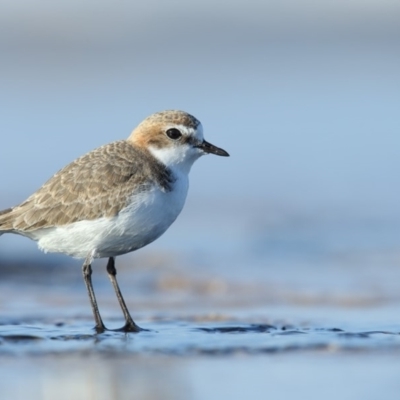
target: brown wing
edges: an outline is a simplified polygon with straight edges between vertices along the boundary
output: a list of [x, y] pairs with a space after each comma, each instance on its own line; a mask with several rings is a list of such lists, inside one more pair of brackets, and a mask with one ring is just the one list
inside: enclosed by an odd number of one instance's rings
[[127, 203], [129, 198], [134, 192], [138, 192], [153, 184], [161, 184], [163, 189], [168, 189], [168, 185], [171, 181], [168, 172], [161, 164], [154, 168], [154, 158], [150, 155], [135, 148], [126, 141], [117, 141], [101, 147], [72, 162], [57, 173], [23, 203], [0, 215], [0, 231], [29, 231], [86, 220], [115, 216]]

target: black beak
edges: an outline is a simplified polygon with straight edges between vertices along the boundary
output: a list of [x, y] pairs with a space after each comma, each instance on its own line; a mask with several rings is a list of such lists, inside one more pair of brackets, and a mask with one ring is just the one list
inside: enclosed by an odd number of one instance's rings
[[201, 144], [194, 146], [201, 149], [204, 151], [204, 152], [226, 157], [230, 155], [224, 150], [215, 146], [208, 142], [204, 140], [203, 141]]

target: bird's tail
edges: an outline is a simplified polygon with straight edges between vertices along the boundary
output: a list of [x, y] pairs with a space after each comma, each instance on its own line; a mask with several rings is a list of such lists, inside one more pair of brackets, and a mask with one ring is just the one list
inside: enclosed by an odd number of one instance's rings
[[9, 225], [10, 215], [11, 211], [12, 213], [12, 208], [7, 208], [9, 209], [1, 210], [0, 211], [0, 236], [8, 231], [9, 231], [9, 227], [7, 228], [8, 223]]

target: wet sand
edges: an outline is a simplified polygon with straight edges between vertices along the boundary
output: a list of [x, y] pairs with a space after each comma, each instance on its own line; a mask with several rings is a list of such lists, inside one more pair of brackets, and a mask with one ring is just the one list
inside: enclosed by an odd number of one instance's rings
[[[127, 334], [110, 331], [95, 335], [90, 308], [77, 263], [71, 267], [69, 259], [60, 260], [57, 268], [47, 265], [46, 256], [38, 260], [2, 268], [0, 299], [0, 397], [6, 399], [86, 399], [90, 398], [101, 399], [186, 399], [255, 398], [263, 392], [278, 399], [296, 397], [312, 399], [397, 398], [400, 348], [399, 298], [387, 289], [398, 272], [394, 269], [380, 270], [378, 276], [384, 276], [383, 282], [375, 279], [375, 289], [369, 284], [349, 284], [361, 272], [355, 268], [342, 276], [339, 268], [324, 270], [336, 285], [322, 287], [318, 279], [308, 284], [304, 268], [301, 272], [304, 281], [293, 270], [292, 279], [278, 280], [285, 270], [277, 274], [270, 270], [270, 279], [247, 280], [222, 274], [216, 274], [213, 268], [198, 273], [173, 257], [162, 267], [155, 257], [141, 259], [142, 268], [130, 266], [131, 258], [127, 257], [120, 262], [119, 277], [128, 305], [138, 324], [146, 330], [138, 334]], [[95, 271], [95, 287], [104, 321], [109, 328], [117, 328], [123, 325], [122, 316], [104, 270], [100, 265]], [[160, 254], [160, 259], [169, 259]]]

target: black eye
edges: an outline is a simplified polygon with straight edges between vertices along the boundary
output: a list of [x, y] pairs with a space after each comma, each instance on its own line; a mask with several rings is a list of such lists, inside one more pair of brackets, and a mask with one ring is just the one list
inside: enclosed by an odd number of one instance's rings
[[178, 129], [174, 128], [171, 128], [166, 131], [167, 136], [172, 139], [175, 140], [179, 139], [182, 135], [180, 131]]

